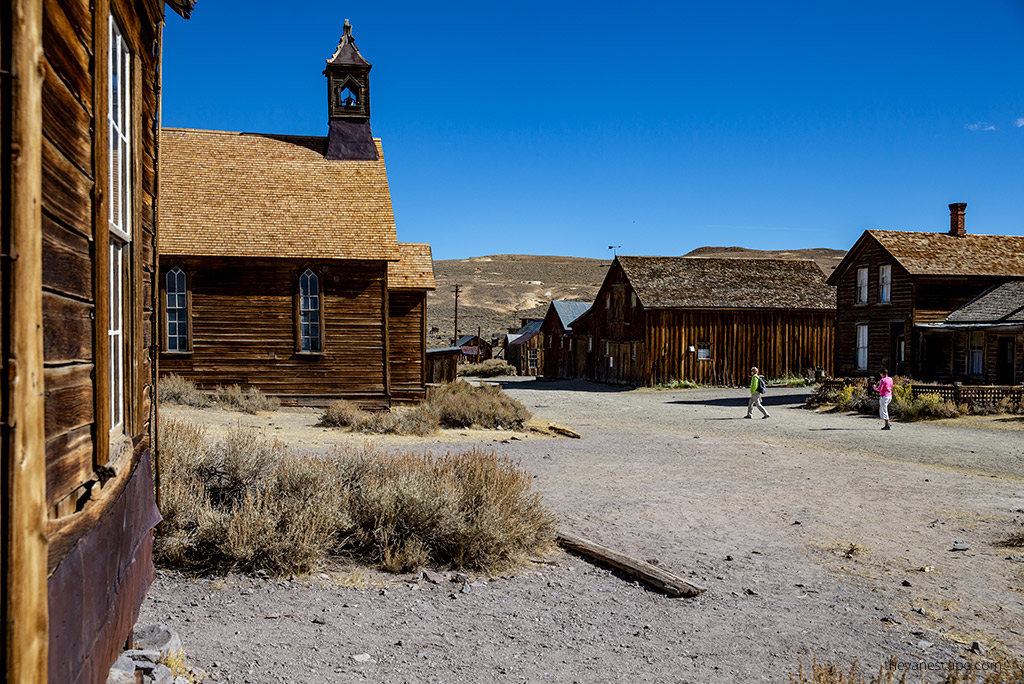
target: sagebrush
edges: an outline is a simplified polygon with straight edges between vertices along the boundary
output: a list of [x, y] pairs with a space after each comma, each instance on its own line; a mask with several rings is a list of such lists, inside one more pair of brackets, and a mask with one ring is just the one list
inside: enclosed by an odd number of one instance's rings
[[518, 371], [516, 367], [508, 364], [507, 362], [501, 359], [489, 359], [479, 363], [460, 364], [457, 369], [457, 376], [491, 377], [500, 376], [516, 376]]
[[197, 408], [204, 408], [215, 405], [224, 408], [254, 414], [260, 411], [276, 411], [281, 407], [278, 398], [265, 396], [258, 388], [252, 387], [245, 390], [238, 386], [218, 387], [209, 392], [197, 389], [193, 382], [175, 374], [160, 377], [158, 384], [158, 398], [160, 403], [185, 405]]
[[453, 428], [520, 429], [531, 416], [523, 405], [503, 392], [499, 386], [482, 383], [479, 387], [458, 379], [456, 382], [429, 389], [425, 401], [414, 407], [398, 407], [388, 411], [371, 412], [360, 410], [356, 404], [343, 400], [332, 402], [320, 416], [319, 426], [347, 428], [353, 431], [376, 434], [429, 435], [440, 427]]
[[172, 420], [163, 420], [160, 429], [161, 496], [164, 521], [155, 552], [161, 562], [181, 566], [225, 571], [265, 569], [278, 574], [309, 571], [331, 556], [341, 555], [380, 565], [391, 571], [408, 571], [426, 565], [461, 567], [486, 572], [497, 572], [527, 556], [543, 552], [554, 537], [554, 520], [531, 490], [531, 476], [505, 456], [478, 449], [440, 455], [383, 452], [372, 446], [341, 448], [322, 454], [300, 453], [249, 428], [237, 427], [223, 441], [207, 442], [202, 428]]

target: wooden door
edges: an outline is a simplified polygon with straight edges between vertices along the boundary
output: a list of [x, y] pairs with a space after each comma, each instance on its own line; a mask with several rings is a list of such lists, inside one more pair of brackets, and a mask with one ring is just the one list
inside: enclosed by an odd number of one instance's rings
[[998, 353], [996, 367], [996, 383], [1002, 385], [1010, 385], [1014, 384], [1015, 356], [1015, 340], [1011, 337], [1000, 337], [998, 340]]

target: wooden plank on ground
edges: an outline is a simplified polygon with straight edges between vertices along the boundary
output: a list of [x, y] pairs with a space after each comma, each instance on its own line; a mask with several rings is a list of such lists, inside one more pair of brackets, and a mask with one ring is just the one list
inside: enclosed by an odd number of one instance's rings
[[622, 571], [656, 589], [670, 596], [691, 598], [703, 593], [705, 589], [654, 565], [618, 552], [602, 545], [568, 533], [559, 532], [556, 537], [558, 544], [564, 548], [596, 560]]

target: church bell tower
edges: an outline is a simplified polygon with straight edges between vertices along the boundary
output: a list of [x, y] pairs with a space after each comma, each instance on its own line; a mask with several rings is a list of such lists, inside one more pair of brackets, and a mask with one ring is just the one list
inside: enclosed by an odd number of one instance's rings
[[326, 158], [336, 160], [376, 160], [378, 157], [370, 126], [369, 72], [373, 66], [362, 57], [354, 41], [351, 24], [345, 19], [344, 33], [334, 54], [327, 62], [324, 72], [328, 81], [328, 97], [329, 131]]

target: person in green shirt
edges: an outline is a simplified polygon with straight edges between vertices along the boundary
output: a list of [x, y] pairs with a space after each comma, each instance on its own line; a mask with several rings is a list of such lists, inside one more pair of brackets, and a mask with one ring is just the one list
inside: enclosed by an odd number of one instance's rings
[[762, 420], [771, 417], [762, 404], [761, 398], [764, 390], [765, 382], [763, 378], [759, 375], [757, 367], [752, 367], [750, 371], [750, 391], [751, 395], [748, 404], [748, 409], [745, 418], [749, 419], [752, 418], [752, 411], [755, 405], [760, 410], [763, 415]]

